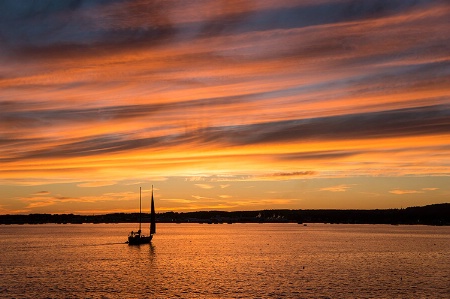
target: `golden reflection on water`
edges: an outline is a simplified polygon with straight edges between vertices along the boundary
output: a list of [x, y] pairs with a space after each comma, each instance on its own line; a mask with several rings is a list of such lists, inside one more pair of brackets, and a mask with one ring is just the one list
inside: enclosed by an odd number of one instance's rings
[[159, 224], [159, 230], [150, 245], [129, 246], [124, 243], [132, 225], [127, 224], [91, 225], [78, 225], [0, 226], [2, 257], [1, 262], [2, 275], [1, 296], [33, 298], [87, 298], [146, 298], [322, 298], [409, 298], [414, 297], [447, 298], [449, 287], [446, 277], [450, 277], [450, 250], [450, 227], [363, 225], [333, 225], [311, 224], [306, 227], [295, 224], [234, 224], [230, 225], [184, 224]]

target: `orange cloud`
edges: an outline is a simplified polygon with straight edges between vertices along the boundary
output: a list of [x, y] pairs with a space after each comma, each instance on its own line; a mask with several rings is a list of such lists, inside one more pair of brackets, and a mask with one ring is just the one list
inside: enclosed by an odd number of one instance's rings
[[410, 194], [419, 194], [424, 193], [428, 191], [435, 191], [439, 189], [440, 188], [422, 188], [419, 190], [412, 190], [396, 189], [389, 191], [390, 193], [399, 195]]
[[35, 193], [32, 195], [39, 196], [45, 196], [50, 194], [50, 192], [48, 191], [40, 191]]
[[422, 188], [423, 191], [434, 191], [439, 190], [439, 188]]
[[321, 188], [320, 191], [340, 192], [345, 192], [352, 188], [352, 185], [342, 184], [340, 185], [339, 185], [328, 187]]
[[195, 186], [196, 186], [203, 189], [210, 189], [214, 188], [214, 186], [209, 184], [195, 184]]
[[77, 184], [78, 187], [99, 187], [115, 185], [118, 182], [112, 181], [92, 181], [88, 182], [82, 183]]
[[424, 193], [424, 191], [416, 190], [408, 190], [397, 189], [389, 191], [390, 193], [399, 195], [410, 194], [417, 194]]

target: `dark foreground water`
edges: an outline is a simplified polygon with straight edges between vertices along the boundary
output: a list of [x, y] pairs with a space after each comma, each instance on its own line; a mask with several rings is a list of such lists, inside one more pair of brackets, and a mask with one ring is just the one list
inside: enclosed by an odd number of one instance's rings
[[306, 226], [295, 224], [227, 224], [219, 225], [197, 224], [160, 224], [152, 245], [130, 246], [123, 243], [129, 231], [137, 228], [133, 224], [114, 224], [50, 225], [0, 225], [0, 298], [450, 298], [450, 227], [367, 225], [337, 225], [311, 224]]

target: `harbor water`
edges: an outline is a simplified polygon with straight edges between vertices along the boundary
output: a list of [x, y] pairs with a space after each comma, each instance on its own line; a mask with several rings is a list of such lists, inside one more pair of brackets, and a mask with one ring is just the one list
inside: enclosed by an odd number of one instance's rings
[[[303, 225], [293, 224], [193, 224], [159, 224], [151, 245], [130, 246], [125, 243], [129, 232], [136, 229], [136, 224], [80, 224], [0, 225], [0, 298], [450, 298], [450, 227], [373, 225], [314, 224]], [[145, 226], [144, 233], [149, 233]]]

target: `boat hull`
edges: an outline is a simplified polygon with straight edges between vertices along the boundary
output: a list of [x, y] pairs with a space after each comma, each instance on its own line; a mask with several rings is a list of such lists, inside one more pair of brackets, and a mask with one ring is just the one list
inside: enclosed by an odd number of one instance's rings
[[128, 239], [128, 244], [130, 245], [134, 245], [147, 244], [151, 242], [153, 236], [152, 235], [148, 236], [142, 236], [137, 235], [133, 236], [129, 236]]

